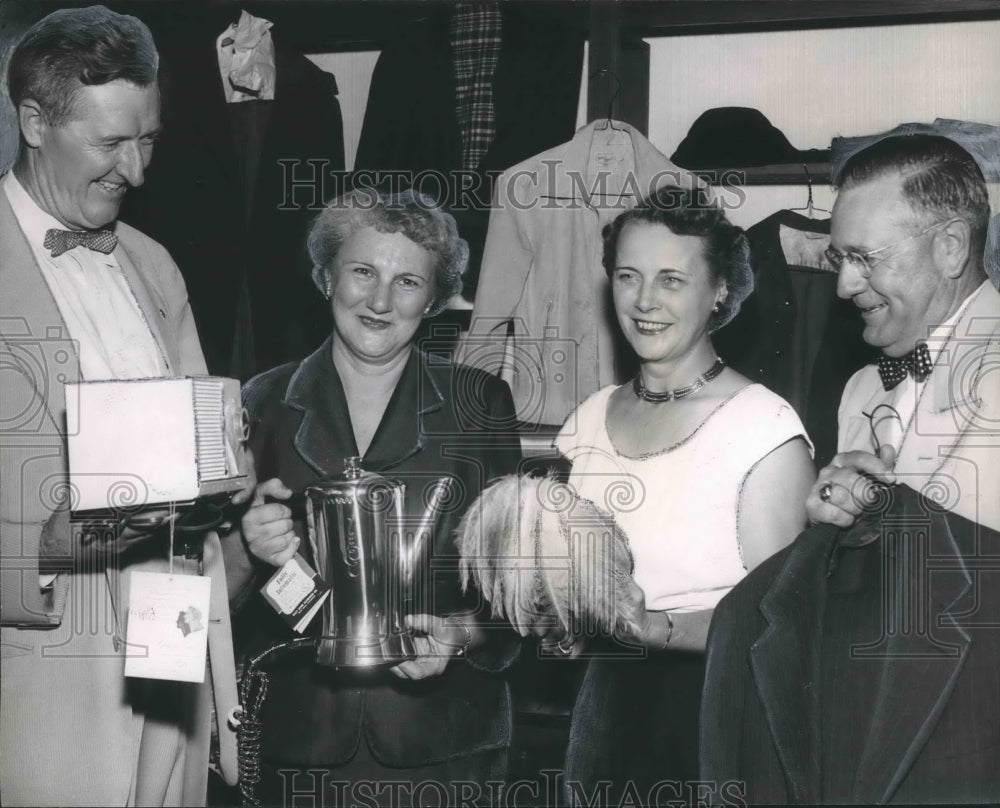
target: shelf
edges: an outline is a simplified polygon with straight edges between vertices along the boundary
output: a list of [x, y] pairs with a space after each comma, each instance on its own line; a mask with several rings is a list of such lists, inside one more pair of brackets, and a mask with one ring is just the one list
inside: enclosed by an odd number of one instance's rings
[[743, 185], [747, 186], [766, 185], [828, 185], [831, 180], [831, 163], [811, 163], [777, 164], [753, 167], [733, 168], [691, 169], [712, 185]]
[[1000, 2], [995, 0], [866, 0], [670, 0], [666, 2], [621, 2], [619, 17], [622, 30], [630, 34], [647, 37], [699, 33], [721, 33], [734, 31], [794, 29], [850, 26], [900, 24], [985, 19], [997, 19], [1000, 15]]

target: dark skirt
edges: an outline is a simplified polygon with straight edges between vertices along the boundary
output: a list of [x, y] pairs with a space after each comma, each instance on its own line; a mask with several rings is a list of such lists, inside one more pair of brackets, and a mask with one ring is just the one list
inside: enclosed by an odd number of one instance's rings
[[565, 771], [565, 795], [569, 805], [616, 806], [620, 804], [667, 805], [687, 801], [699, 778], [698, 752], [700, 703], [705, 667], [705, 654], [665, 652], [638, 659], [592, 659], [573, 710]]
[[257, 794], [263, 806], [314, 806], [318, 808], [353, 808], [357, 806], [383, 806], [387, 808], [448, 808], [462, 805], [489, 806], [502, 804], [502, 791], [507, 768], [507, 748], [480, 752], [429, 765], [405, 768], [388, 767], [376, 760], [363, 739], [354, 758], [340, 766], [325, 767], [316, 765], [301, 767], [283, 763], [263, 762]]

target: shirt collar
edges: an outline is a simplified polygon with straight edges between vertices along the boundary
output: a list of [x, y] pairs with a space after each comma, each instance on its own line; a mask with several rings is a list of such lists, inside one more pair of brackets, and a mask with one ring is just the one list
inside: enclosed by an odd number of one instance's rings
[[987, 280], [966, 297], [955, 312], [943, 323], [939, 325], [931, 331], [926, 341], [932, 366], [937, 363], [938, 357], [951, 336], [954, 329], [972, 300], [989, 281]]
[[[60, 266], [60, 258], [53, 258], [50, 251], [43, 246], [46, 232], [50, 229], [71, 230], [41, 208], [16, 177], [13, 171], [9, 171], [2, 179], [2, 184], [16, 219], [37, 259], [42, 263], [47, 262], [51, 265]], [[106, 255], [87, 250], [91, 259], [99, 264], [118, 269], [119, 265], [113, 254]], [[108, 225], [105, 229], [114, 229], [113, 223]]]
[[4, 179], [4, 187], [13, 211], [21, 227], [33, 249], [41, 250], [46, 231], [53, 228], [63, 230], [68, 229], [56, 219], [42, 209], [28, 193], [11, 170]]

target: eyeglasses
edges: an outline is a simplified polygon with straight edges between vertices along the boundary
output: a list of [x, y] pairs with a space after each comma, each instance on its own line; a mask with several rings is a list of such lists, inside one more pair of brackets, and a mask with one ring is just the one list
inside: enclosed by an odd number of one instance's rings
[[873, 269], [870, 259], [875, 256], [925, 234], [935, 228], [951, 223], [954, 219], [949, 219], [944, 221], [937, 222], [896, 242], [866, 252], [852, 251], [842, 252], [832, 247], [828, 247], [824, 252], [826, 258], [836, 271], [840, 271], [842, 265], [846, 262], [857, 267], [861, 274], [866, 279], [870, 277]]
[[883, 442], [882, 437], [891, 437], [894, 421], [897, 429], [902, 430], [902, 417], [896, 409], [887, 403], [883, 403], [876, 406], [870, 413], [862, 411], [862, 415], [868, 419], [874, 453], [877, 455], [884, 444], [894, 445], [895, 441], [889, 440]]

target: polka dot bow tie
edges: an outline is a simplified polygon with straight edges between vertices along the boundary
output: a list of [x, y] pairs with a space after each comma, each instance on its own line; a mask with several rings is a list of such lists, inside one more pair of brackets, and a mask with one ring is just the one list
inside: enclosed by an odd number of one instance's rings
[[83, 231], [76, 231], [56, 229], [50, 229], [46, 231], [43, 243], [44, 248], [51, 250], [52, 257], [57, 257], [78, 246], [83, 246], [89, 249], [109, 255], [116, 247], [118, 239], [115, 233], [109, 230]]
[[924, 382], [932, 370], [932, 364], [928, 347], [925, 342], [919, 342], [914, 350], [900, 357], [881, 356], [878, 361], [878, 372], [885, 390], [889, 391], [896, 387], [906, 377], [907, 373], [911, 374], [918, 383]]

